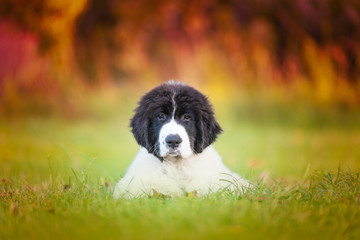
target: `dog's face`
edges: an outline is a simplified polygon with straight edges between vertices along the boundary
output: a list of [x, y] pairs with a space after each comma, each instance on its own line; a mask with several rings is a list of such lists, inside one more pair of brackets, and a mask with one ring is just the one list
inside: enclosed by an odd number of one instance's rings
[[138, 143], [161, 160], [169, 160], [181, 158], [187, 158], [193, 154], [201, 153], [205, 148], [214, 142], [218, 134], [222, 131], [220, 126], [216, 121], [210, 104], [207, 98], [195, 89], [180, 83], [170, 83], [158, 86], [143, 96], [138, 106], [135, 111], [135, 115], [131, 121], [131, 126], [134, 136]]

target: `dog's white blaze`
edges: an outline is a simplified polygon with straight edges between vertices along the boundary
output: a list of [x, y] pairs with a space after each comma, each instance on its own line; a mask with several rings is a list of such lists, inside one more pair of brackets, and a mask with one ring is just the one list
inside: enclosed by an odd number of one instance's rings
[[167, 145], [165, 140], [168, 135], [173, 134], [178, 134], [182, 140], [182, 141], [178, 148], [177, 149], [180, 154], [182, 158], [186, 158], [190, 157], [193, 153], [190, 144], [190, 140], [188, 135], [184, 127], [176, 122], [173, 117], [170, 122], [165, 124], [161, 129], [159, 135], [160, 156], [164, 157], [168, 154], [170, 149]]
[[172, 97], [173, 106], [172, 119], [173, 121], [174, 119], [176, 109], [175, 94], [177, 93], [174, 93]]

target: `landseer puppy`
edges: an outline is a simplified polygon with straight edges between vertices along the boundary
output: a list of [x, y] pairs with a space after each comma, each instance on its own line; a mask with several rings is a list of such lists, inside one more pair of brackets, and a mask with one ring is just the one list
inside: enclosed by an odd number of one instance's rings
[[222, 131], [214, 116], [212, 108], [207, 98], [198, 91], [191, 87], [179, 82], [170, 81], [153, 89], [142, 97], [131, 121], [132, 132], [137, 142], [142, 147], [122, 178], [117, 184], [114, 192], [114, 198], [125, 198], [149, 196], [156, 193], [173, 196], [181, 196], [190, 193], [203, 195], [224, 189], [239, 192], [251, 186], [248, 181], [231, 171], [224, 165], [220, 156], [211, 145]]

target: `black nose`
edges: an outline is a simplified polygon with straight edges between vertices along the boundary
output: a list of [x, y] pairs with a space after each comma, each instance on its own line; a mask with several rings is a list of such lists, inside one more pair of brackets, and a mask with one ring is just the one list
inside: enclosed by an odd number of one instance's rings
[[179, 146], [182, 141], [181, 137], [179, 135], [175, 134], [171, 134], [167, 136], [165, 140], [168, 146], [172, 148], [175, 148]]

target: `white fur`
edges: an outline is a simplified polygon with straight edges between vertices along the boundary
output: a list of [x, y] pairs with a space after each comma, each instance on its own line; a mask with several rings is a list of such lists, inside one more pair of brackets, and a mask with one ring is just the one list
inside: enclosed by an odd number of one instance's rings
[[169, 153], [170, 149], [166, 143], [165, 140], [168, 135], [175, 134], [179, 135], [182, 140], [182, 143], [177, 147], [176, 152], [183, 158], [188, 158], [193, 153], [190, 144], [190, 140], [187, 133], [185, 129], [182, 125], [176, 123], [176, 122], [173, 118], [170, 122], [165, 124], [161, 129], [159, 135], [159, 140], [160, 157], [164, 157]]
[[152, 154], [149, 154], [145, 148], [141, 148], [134, 160], [126, 172], [125, 176], [119, 181], [115, 187], [114, 196], [115, 199], [122, 197], [128, 198], [149, 196], [156, 192], [166, 195], [177, 196], [182, 196], [188, 193], [195, 191], [198, 196], [205, 195], [226, 188], [228, 188], [233, 191], [239, 190], [241, 192], [243, 188], [247, 188], [251, 186], [248, 181], [242, 178], [237, 174], [229, 170], [223, 163], [221, 158], [212, 146], [208, 146], [201, 154], [192, 154], [186, 158], [181, 158], [171, 161], [165, 160], [162, 162]]

